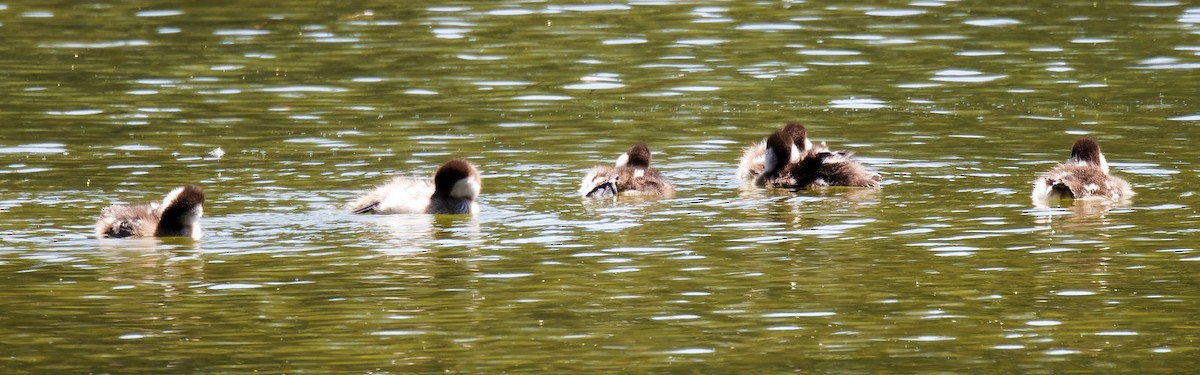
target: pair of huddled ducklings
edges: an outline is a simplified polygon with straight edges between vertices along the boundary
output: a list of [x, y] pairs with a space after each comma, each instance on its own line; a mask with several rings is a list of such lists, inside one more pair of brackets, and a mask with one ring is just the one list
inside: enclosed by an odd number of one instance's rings
[[[831, 151], [824, 142], [814, 145], [808, 137], [806, 128], [801, 124], [789, 123], [763, 140], [746, 148], [738, 166], [737, 175], [740, 179], [753, 181], [754, 185], [771, 188], [806, 189], [833, 186], [879, 188], [882, 179], [879, 174], [867, 171], [848, 151]], [[481, 191], [481, 177], [475, 166], [465, 159], [452, 159], [438, 167], [432, 179], [397, 177], [356, 199], [348, 205], [352, 213], [398, 214], [472, 214], [478, 211], [476, 200]], [[114, 238], [183, 236], [199, 239], [202, 233], [199, 222], [203, 211], [204, 195], [200, 186], [184, 185], [173, 190], [159, 203], [129, 206], [114, 205], [103, 209], [96, 230], [97, 236]], [[1032, 198], [1036, 202], [1067, 198], [1086, 200], [1123, 200], [1134, 194], [1128, 182], [1111, 174], [1097, 141], [1082, 137], [1073, 144], [1070, 158], [1035, 180]], [[643, 144], [636, 144], [618, 158], [613, 166], [597, 165], [582, 180], [578, 193], [587, 198], [633, 195], [671, 197], [675, 187], [651, 167], [651, 151]]]

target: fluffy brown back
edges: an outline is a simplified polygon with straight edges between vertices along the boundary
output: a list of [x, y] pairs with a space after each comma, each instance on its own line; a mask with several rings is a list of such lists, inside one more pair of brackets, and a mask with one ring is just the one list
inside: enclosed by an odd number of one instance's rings
[[1048, 172], [1043, 178], [1049, 187], [1065, 197], [1077, 199], [1099, 198], [1116, 200], [1127, 198], [1133, 194], [1128, 182], [1120, 178], [1106, 174], [1097, 166], [1089, 164], [1062, 164]]
[[777, 173], [769, 175], [764, 173], [762, 183], [765, 187], [807, 189], [829, 186], [847, 186], [852, 187], [879, 188], [882, 180], [881, 175], [869, 171], [859, 162], [853, 158], [852, 152], [839, 151], [835, 152], [816, 152], [796, 163], [787, 166]]
[[138, 205], [112, 205], [102, 209], [96, 227], [96, 235], [101, 238], [153, 237], [157, 226], [158, 218], [154, 205], [146, 204]]

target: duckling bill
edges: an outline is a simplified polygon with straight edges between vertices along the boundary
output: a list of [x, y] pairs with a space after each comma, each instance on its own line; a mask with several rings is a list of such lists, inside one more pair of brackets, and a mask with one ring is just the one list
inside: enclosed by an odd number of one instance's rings
[[613, 166], [599, 165], [594, 167], [581, 181], [579, 192], [582, 196], [590, 198], [603, 197], [614, 197], [620, 195], [634, 195], [656, 197], [671, 197], [674, 193], [674, 185], [661, 176], [657, 170], [651, 168], [651, 151], [643, 144], [635, 144], [627, 152], [620, 155]]
[[206, 198], [201, 187], [193, 185], [184, 185], [174, 189], [168, 193], [161, 203], [155, 203], [135, 205], [114, 205], [103, 208], [96, 226], [96, 236], [102, 238], [153, 237], [189, 237], [199, 240], [202, 236], [200, 220], [203, 214], [203, 204]]
[[435, 172], [432, 179], [408, 177], [397, 177], [354, 200], [349, 206], [350, 211], [357, 214], [369, 213], [380, 214], [457, 214], [478, 213], [478, 206], [476, 201], [481, 191], [481, 176], [473, 164], [464, 159], [451, 159], [440, 166]]

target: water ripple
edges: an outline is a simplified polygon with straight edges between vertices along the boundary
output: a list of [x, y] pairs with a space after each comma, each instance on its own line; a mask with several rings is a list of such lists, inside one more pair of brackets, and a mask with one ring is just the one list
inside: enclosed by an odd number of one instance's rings
[[818, 49], [812, 50], [803, 50], [796, 52], [801, 55], [820, 56], [851, 56], [860, 55], [863, 53], [861, 51], [851, 50], [840, 50]]
[[851, 98], [847, 99], [835, 99], [830, 102], [830, 106], [833, 108], [858, 109], [877, 109], [890, 107], [880, 100], [863, 98]]
[[598, 12], [605, 11], [628, 10], [632, 9], [629, 5], [621, 4], [580, 4], [578, 5], [552, 5], [547, 7], [547, 9], [554, 10], [558, 10], [576, 12]]
[[646, 43], [648, 40], [644, 38], [618, 38], [614, 39], [609, 39], [602, 41], [602, 44], [607, 45], [621, 45], [642, 44]]
[[228, 290], [249, 289], [254, 289], [263, 287], [261, 284], [241, 283], [227, 283], [223, 284], [213, 284], [207, 287], [208, 289], [215, 290]]
[[1200, 8], [1189, 8], [1179, 17], [1178, 22], [1183, 23], [1200, 24]]
[[887, 9], [883, 10], [870, 10], [864, 13], [871, 16], [894, 17], [905, 17], [918, 15], [927, 13], [925, 10], [917, 9]]
[[988, 82], [1007, 77], [1007, 75], [986, 75], [979, 71], [960, 69], [946, 69], [935, 72], [931, 80], [937, 81], [950, 82], [979, 83]]
[[32, 144], [25, 144], [9, 147], [0, 147], [0, 154], [11, 154], [20, 153], [39, 154], [62, 153], [67, 152], [66, 145], [59, 143], [36, 143]]
[[380, 331], [370, 332], [371, 335], [380, 336], [404, 336], [423, 335], [427, 333], [425, 331], [415, 330], [384, 330]]
[[621, 88], [625, 87], [624, 84], [608, 82], [589, 82], [585, 83], [570, 84], [563, 86], [564, 89], [573, 90], [603, 90]]
[[86, 116], [100, 114], [104, 113], [104, 111], [100, 109], [78, 109], [74, 110], [50, 111], [45, 112], [50, 115], [75, 116]]
[[137, 17], [166, 17], [182, 15], [185, 13], [180, 10], [143, 10], [138, 12], [134, 15]]
[[527, 95], [517, 96], [512, 99], [526, 101], [557, 101], [570, 100], [574, 98], [570, 96], [560, 95], [538, 94], [533, 95]]
[[964, 21], [965, 24], [975, 26], [994, 27], [999, 26], [1003, 26], [1016, 25], [1022, 23], [1016, 19], [1008, 18], [986, 18], [984, 19], [973, 19]]
[[814, 311], [812, 312], [787, 312], [767, 313], [762, 315], [763, 318], [787, 318], [810, 317], [818, 317], [833, 316], [837, 313], [830, 311]]
[[117, 41], [97, 42], [67, 42], [40, 44], [39, 48], [59, 48], [82, 49], [100, 49], [126, 47], [138, 47], [151, 45], [147, 40], [118, 40]]
[[269, 30], [253, 29], [222, 29], [213, 31], [213, 35], [218, 36], [255, 36], [268, 35], [271, 33]]
[[905, 341], [930, 342], [945, 341], [950, 341], [956, 338], [948, 336], [928, 335], [923, 336], [907, 337], [898, 338], [900, 339], [898, 340]]
[[295, 85], [293, 86], [288, 86], [268, 87], [257, 89], [261, 92], [284, 93], [298, 93], [307, 92], [330, 93], [340, 93], [349, 91], [349, 89], [341, 87], [331, 86], [301, 85]]
[[766, 31], [772, 32], [777, 31], [781, 31], [798, 30], [802, 29], [802, 26], [796, 24], [782, 23], [752, 23], [750, 24], [743, 24], [736, 27], [737, 30]]

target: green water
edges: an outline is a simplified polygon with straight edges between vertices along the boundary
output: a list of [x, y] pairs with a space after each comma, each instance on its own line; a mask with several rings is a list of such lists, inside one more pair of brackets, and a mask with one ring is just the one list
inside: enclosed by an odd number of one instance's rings
[[[1194, 201], [1200, 152], [1191, 147], [1200, 119], [1200, 8], [1176, 1], [1114, 2], [691, 2], [670, 0], [585, 4], [532, 2], [435, 2], [11, 2], [0, 5], [0, 120], [0, 373], [836, 373], [1180, 373], [1200, 366], [1200, 269]], [[814, 139], [852, 151], [886, 179], [883, 190], [764, 191], [741, 186], [733, 171], [743, 148], [788, 121], [802, 121]], [[450, 156], [470, 158], [485, 175], [479, 216], [352, 216], [340, 206], [390, 175], [426, 175]], [[1138, 193], [1129, 205], [1036, 209], [1029, 200], [1032, 178], [1068, 156], [1070, 144], [1082, 134], [1099, 139], [1112, 166]], [[108, 204], [156, 201], [181, 182], [206, 187], [204, 240], [94, 240], [95, 216]], [[576, 197], [579, 180], [592, 165], [610, 162], [636, 141], [650, 145], [658, 168], [678, 186], [674, 199], [595, 202]]]

